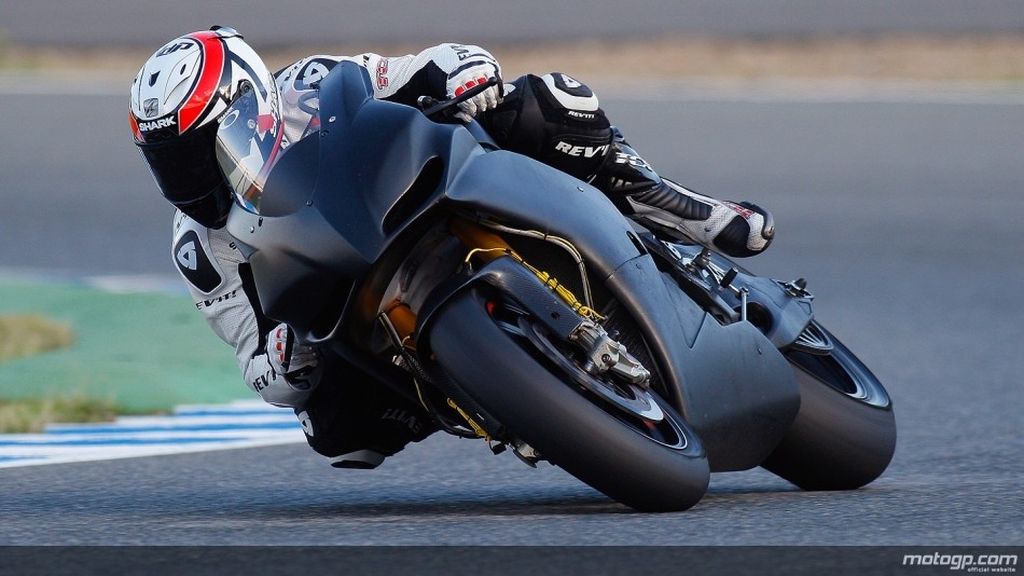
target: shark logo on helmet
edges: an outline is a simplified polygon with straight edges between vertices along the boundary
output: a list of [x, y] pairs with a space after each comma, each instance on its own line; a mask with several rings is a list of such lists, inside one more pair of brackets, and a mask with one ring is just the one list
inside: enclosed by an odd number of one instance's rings
[[139, 131], [144, 133], [173, 126], [176, 124], [174, 116], [172, 115], [160, 119], [138, 123]]

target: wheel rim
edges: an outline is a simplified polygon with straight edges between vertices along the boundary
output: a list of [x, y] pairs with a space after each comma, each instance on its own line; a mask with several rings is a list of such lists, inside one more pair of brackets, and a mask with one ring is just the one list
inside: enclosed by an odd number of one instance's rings
[[664, 413], [648, 391], [631, 384], [617, 384], [597, 378], [585, 371], [561, 352], [548, 338], [540, 326], [522, 317], [519, 321], [519, 326], [525, 336], [543, 353], [573, 379], [573, 381], [597, 396], [630, 414], [643, 419], [658, 422], [665, 417]]
[[813, 326], [815, 334], [829, 347], [827, 351], [820, 348], [809, 350], [794, 345], [786, 354], [787, 359], [806, 376], [824, 384], [838, 392], [869, 405], [885, 408], [891, 405], [890, 398], [875, 376], [847, 349], [817, 322], [812, 321], [809, 327]]
[[596, 405], [635, 432], [654, 442], [676, 450], [685, 450], [689, 445], [688, 435], [684, 428], [666, 412], [667, 402], [653, 391], [632, 385], [617, 385], [597, 379], [585, 371], [550, 340], [542, 327], [523, 315], [517, 315], [516, 323], [495, 319], [501, 329], [529, 344], [533, 351], [558, 371], [565, 374], [580, 393], [589, 398]]
[[792, 344], [793, 348], [810, 354], [821, 355], [826, 355], [833, 350], [834, 346], [828, 335], [817, 322], [811, 321]]

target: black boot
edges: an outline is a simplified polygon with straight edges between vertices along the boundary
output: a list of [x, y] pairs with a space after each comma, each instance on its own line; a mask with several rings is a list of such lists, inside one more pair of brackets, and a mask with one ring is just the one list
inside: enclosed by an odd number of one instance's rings
[[756, 255], [767, 248], [774, 235], [773, 217], [768, 211], [748, 202], [737, 203], [722, 201], [691, 191], [672, 181], [660, 177], [653, 169], [625, 140], [617, 128], [612, 127], [613, 141], [607, 158], [591, 183], [609, 196], [623, 212], [657, 234], [671, 240], [687, 239], [716, 248], [729, 256], [740, 257]]
[[423, 407], [403, 397], [361, 370], [336, 356], [329, 354], [324, 356], [324, 377], [304, 407], [294, 409], [311, 448], [328, 459], [331, 465], [338, 468], [374, 468], [412, 442], [420, 442], [439, 428]]

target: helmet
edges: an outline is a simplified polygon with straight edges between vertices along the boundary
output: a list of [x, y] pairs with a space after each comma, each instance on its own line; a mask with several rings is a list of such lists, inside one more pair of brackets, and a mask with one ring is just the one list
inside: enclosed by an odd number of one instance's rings
[[273, 76], [261, 59], [236, 30], [215, 26], [211, 30], [195, 32], [174, 39], [157, 50], [142, 67], [132, 84], [129, 119], [135, 142], [147, 163], [164, 197], [183, 212], [205, 226], [215, 228], [223, 226], [231, 206], [231, 191], [217, 163], [215, 143], [219, 120], [236, 99], [245, 94], [262, 117], [270, 118], [275, 132], [280, 130], [279, 98]]

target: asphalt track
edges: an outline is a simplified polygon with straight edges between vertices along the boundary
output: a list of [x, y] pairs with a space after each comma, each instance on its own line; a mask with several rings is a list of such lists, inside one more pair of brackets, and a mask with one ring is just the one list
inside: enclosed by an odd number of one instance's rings
[[300, 2], [227, 0], [203, 5], [201, 9], [170, 2], [38, 0], [6, 3], [0, 11], [0, 32], [11, 41], [28, 44], [54, 44], [76, 47], [152, 45], [154, 38], [172, 38], [186, 31], [208, 28], [212, 23], [235, 26], [263, 46], [302, 43], [358, 43], [401, 40], [413, 42], [461, 41], [490, 43], [589, 38], [636, 38], [677, 34], [719, 36], [808, 36], [846, 34], [916, 33], [947, 34], [1018, 32], [1024, 29], [1024, 5], [1015, 0], [635, 0], [628, 2], [577, 0], [550, 2], [546, 0], [491, 1], [439, 0], [413, 3], [406, 0], [308, 0]]
[[[301, 445], [0, 470], [0, 544], [622, 544], [1021, 545], [1024, 541], [1024, 453], [1022, 405], [1024, 249], [1018, 220], [1024, 211], [1024, 101], [1018, 96], [943, 98], [924, 92], [852, 99], [739, 92], [729, 97], [670, 91], [604, 102], [615, 122], [661, 172], [720, 197], [756, 200], [776, 213], [779, 237], [769, 253], [745, 263], [757, 272], [787, 279], [803, 275], [816, 295], [819, 318], [858, 353], [888, 386], [896, 406], [900, 437], [894, 462], [883, 477], [862, 491], [806, 494], [760, 470], [714, 476], [708, 496], [689, 512], [655, 516], [632, 513], [550, 466], [530, 470], [508, 455], [492, 457], [481, 443], [436, 436], [403, 452], [376, 472], [336, 472]], [[39, 93], [0, 95], [0, 206], [0, 266], [81, 273], [171, 273], [166, 244], [170, 217], [128, 141], [123, 95], [59, 96]]]

